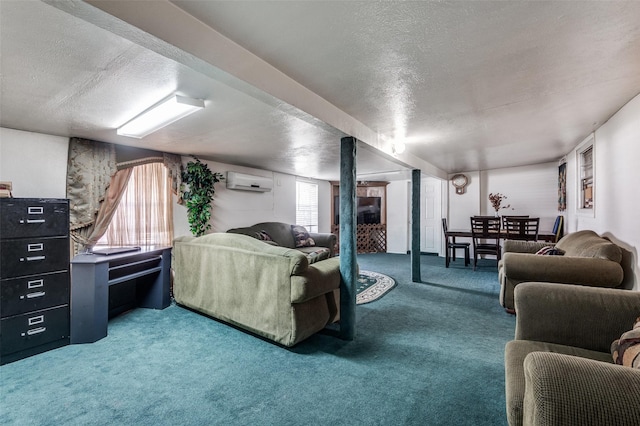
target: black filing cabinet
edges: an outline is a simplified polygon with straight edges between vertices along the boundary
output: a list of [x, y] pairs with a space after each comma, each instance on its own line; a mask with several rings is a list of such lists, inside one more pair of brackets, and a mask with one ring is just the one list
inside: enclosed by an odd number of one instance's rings
[[4, 364], [69, 344], [70, 301], [69, 222], [69, 204], [67, 199], [0, 198], [0, 364]]

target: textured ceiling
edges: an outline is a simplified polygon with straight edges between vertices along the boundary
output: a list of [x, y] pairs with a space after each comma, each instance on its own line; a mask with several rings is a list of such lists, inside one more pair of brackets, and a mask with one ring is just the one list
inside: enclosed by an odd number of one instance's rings
[[[396, 2], [146, 1], [142, 2], [0, 1], [1, 126], [64, 136], [77, 136], [157, 149], [309, 177], [337, 179], [340, 137], [351, 134], [361, 140], [357, 172], [369, 176], [388, 171], [387, 178], [407, 176], [396, 171], [416, 167], [443, 178], [447, 173], [524, 165], [558, 160], [640, 91], [640, 2]], [[174, 92], [206, 100], [206, 109], [139, 141], [115, 135], [115, 128], [152, 104]], [[394, 157], [389, 149], [392, 140], [404, 140], [408, 152]]]

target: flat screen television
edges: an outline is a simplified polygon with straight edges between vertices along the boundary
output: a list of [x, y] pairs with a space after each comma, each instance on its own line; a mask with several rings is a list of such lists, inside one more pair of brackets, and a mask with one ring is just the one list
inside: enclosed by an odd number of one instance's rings
[[[357, 197], [357, 224], [381, 224], [381, 197]], [[334, 201], [334, 223], [338, 226], [340, 217], [340, 205], [339, 196], [335, 196]]]

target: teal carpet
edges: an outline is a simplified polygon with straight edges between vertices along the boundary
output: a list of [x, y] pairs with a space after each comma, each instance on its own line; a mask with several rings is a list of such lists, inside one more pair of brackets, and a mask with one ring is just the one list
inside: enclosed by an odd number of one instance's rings
[[397, 287], [375, 303], [357, 306], [357, 340], [348, 343], [326, 334], [317, 335], [289, 350], [174, 305], [162, 311], [136, 309], [109, 321], [109, 336], [95, 343], [68, 346], [0, 367], [0, 425], [405, 425], [506, 425], [503, 362], [504, 344], [513, 337], [515, 318], [505, 313], [499, 305], [496, 261], [481, 264], [476, 272], [456, 264], [445, 270], [443, 258], [422, 255], [422, 283], [410, 283], [410, 260], [408, 255], [375, 254], [358, 256], [359, 268], [382, 272], [395, 278]]

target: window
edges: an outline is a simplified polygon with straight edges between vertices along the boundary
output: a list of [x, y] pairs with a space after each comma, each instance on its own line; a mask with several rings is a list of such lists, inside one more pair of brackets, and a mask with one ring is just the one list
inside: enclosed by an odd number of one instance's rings
[[584, 143], [577, 148], [578, 180], [578, 210], [583, 213], [593, 215], [595, 199], [594, 197], [595, 193], [594, 158], [594, 140], [592, 135]]
[[588, 209], [593, 208], [593, 148], [591, 145], [588, 149], [581, 153], [581, 200], [582, 208]]
[[296, 181], [296, 224], [303, 226], [310, 232], [318, 232], [318, 184], [302, 181]]
[[168, 170], [162, 163], [151, 163], [134, 167], [128, 183], [120, 202], [105, 234], [97, 243], [115, 246], [140, 245], [156, 245], [171, 246], [173, 238], [173, 220], [171, 187]]

